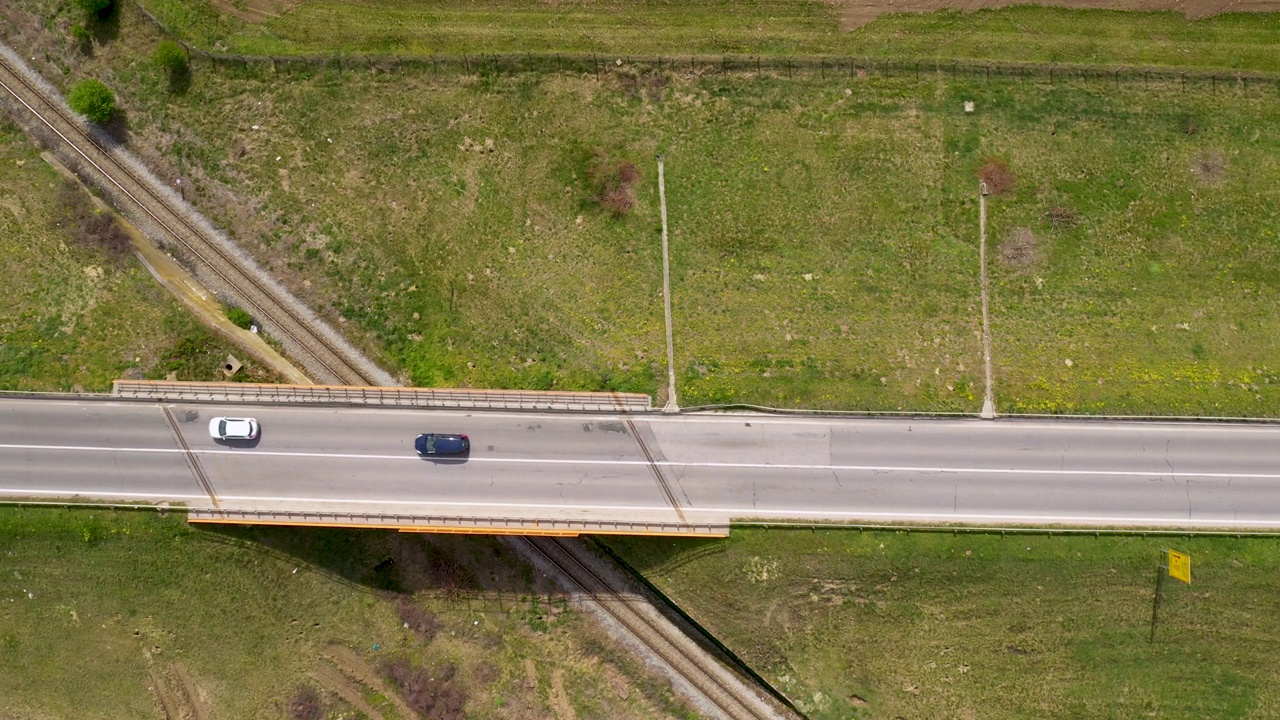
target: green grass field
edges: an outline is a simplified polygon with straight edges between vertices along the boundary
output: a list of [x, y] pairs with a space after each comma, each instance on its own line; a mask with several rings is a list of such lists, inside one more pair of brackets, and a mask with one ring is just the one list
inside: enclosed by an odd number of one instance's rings
[[1280, 30], [1280, 15], [1232, 14], [1191, 22], [1174, 12], [1140, 13], [1085, 11], [1024, 7], [966, 13], [951, 11], [887, 15], [851, 32], [841, 29], [839, 4], [815, 0], [656, 2], [617, 0], [549, 4], [519, 0], [405, 2], [369, 0], [358, 3], [321, 0], [276, 4], [277, 17], [228, 13], [209, 0], [144, 0], [145, 6], [178, 35], [202, 47], [241, 54], [278, 55], [320, 53], [430, 55], [541, 52], [566, 52], [632, 55], [849, 55], [912, 58], [953, 58], [1113, 65], [1156, 65], [1271, 71], [1280, 70], [1273, 43]]
[[[106, 392], [114, 379], [131, 376], [162, 379], [171, 371], [184, 381], [221, 379], [220, 361], [230, 352], [239, 356], [244, 354], [197, 323], [177, 300], [171, 297], [131, 255], [116, 256], [69, 231], [56, 197], [63, 179], [41, 159], [38, 151], [7, 118], [0, 118], [0, 250], [0, 285], [8, 290], [0, 304], [0, 390]], [[273, 381], [275, 376], [250, 359], [238, 379]]]
[[[977, 169], [996, 158], [1017, 177], [1011, 193], [990, 198], [997, 407], [1009, 411], [1267, 415], [1276, 408], [1275, 258], [1279, 200], [1275, 100], [1267, 89], [1094, 82], [1044, 83], [908, 77], [695, 77], [623, 67], [606, 76], [401, 74], [200, 70], [186, 95], [165, 96], [160, 72], [139, 61], [156, 37], [126, 21], [119, 40], [96, 53], [123, 94], [137, 142], [150, 144], [197, 187], [199, 202], [315, 305], [340, 316], [419, 385], [656, 391], [663, 365], [655, 151], [665, 152], [672, 235], [676, 357], [682, 405], [744, 401], [794, 407], [975, 411], [981, 396], [977, 261]], [[588, 174], [596, 152], [639, 169], [635, 210], [618, 219], [594, 201]]]
[[[1276, 256], [1280, 254], [1280, 173], [1273, 89], [1084, 81], [1048, 83], [939, 77], [698, 76], [624, 65], [603, 76], [297, 71], [198, 69], [188, 93], [168, 95], [160, 71], [143, 61], [160, 36], [128, 11], [117, 36], [88, 59], [69, 56], [77, 74], [96, 68], [120, 91], [136, 143], [151, 147], [194, 186], [197, 202], [305, 297], [418, 385], [655, 391], [664, 372], [655, 152], [665, 152], [672, 236], [676, 366], [682, 405], [746, 402], [788, 407], [976, 411], [982, 394], [977, 247], [977, 171], [992, 160], [1004, 161], [1016, 181], [989, 203], [997, 407], [1002, 411], [1271, 415], [1277, 406]], [[637, 168], [634, 210], [617, 218], [597, 202], [590, 169], [598, 156]]]
[[[739, 529], [724, 541], [613, 539], [606, 541], [815, 720], [906, 717], [953, 718], [1280, 718], [1280, 676], [1275, 639], [1280, 630], [1275, 598], [1280, 590], [1280, 547], [1275, 539], [1114, 537]], [[1166, 580], [1155, 643], [1149, 643], [1153, 596], [1163, 547], [1192, 554], [1192, 585]]]
[[[409, 717], [373, 683], [353, 676], [358, 664], [336, 665], [325, 658], [337, 649], [352, 653], [376, 670], [397, 657], [439, 672], [449, 663], [457, 670], [453, 685], [466, 696], [466, 718], [564, 718], [566, 706], [579, 717], [684, 717], [684, 711], [667, 689], [608, 646], [590, 624], [559, 600], [548, 601], [530, 582], [531, 573], [491, 539], [428, 536], [375, 531], [222, 528], [193, 530], [177, 516], [161, 517], [152, 512], [16, 508], [0, 507], [0, 716], [8, 718], [161, 718], [162, 686], [188, 718], [286, 718], [289, 700], [301, 685], [316, 687], [333, 717], [364, 717], [317, 679], [341, 671], [368, 705], [386, 719]], [[428, 639], [407, 628], [388, 591], [411, 594], [413, 606], [433, 616], [436, 626]]]

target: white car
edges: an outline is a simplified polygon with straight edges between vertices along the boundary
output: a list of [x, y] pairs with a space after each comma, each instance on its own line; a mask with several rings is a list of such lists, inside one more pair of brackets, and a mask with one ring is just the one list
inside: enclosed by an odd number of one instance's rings
[[211, 419], [209, 426], [211, 437], [217, 440], [252, 440], [258, 437], [259, 425], [255, 418], [247, 418], [216, 417]]

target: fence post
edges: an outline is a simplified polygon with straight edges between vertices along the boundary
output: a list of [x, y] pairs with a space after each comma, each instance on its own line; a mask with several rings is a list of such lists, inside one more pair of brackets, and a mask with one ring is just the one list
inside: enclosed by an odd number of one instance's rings
[[1181, 89], [1185, 90], [1185, 83], [1186, 71], [1180, 72], [1180, 81]]
[[1115, 80], [1117, 91], [1120, 87], [1120, 72], [1127, 66], [1122, 66], [1115, 70]]
[[825, 80], [825, 58], [820, 58], [820, 78]]
[[915, 63], [915, 75], [917, 83], [920, 79], [920, 62], [918, 59]]
[[787, 67], [788, 79], [792, 79], [792, 73], [791, 60], [789, 56], [787, 59]]

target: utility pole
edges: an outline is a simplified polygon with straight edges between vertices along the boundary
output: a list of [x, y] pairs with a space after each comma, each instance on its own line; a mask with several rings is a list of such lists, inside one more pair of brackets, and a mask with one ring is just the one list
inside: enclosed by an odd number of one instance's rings
[[674, 413], [679, 412], [676, 393], [674, 361], [672, 319], [670, 286], [668, 226], [665, 193], [664, 168], [664, 158], [662, 153], [658, 153], [657, 157], [662, 233], [663, 283], [668, 381], [668, 399], [663, 409], [663, 413]]
[[986, 197], [989, 191], [985, 182], [980, 182], [980, 245], [982, 326], [983, 352], [985, 380], [984, 399], [981, 417], [985, 419], [995, 419], [991, 357], [991, 339], [989, 323], [989, 283], [986, 258]]

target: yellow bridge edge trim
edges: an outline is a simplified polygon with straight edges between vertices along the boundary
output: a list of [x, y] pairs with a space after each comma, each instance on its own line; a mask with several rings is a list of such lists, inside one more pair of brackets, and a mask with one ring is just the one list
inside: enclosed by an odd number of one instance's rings
[[516, 535], [562, 537], [576, 537], [583, 534], [594, 535], [648, 536], [657, 537], [727, 538], [729, 533], [684, 531], [649, 531], [599, 530], [550, 528], [546, 529], [534, 528], [439, 526], [404, 526], [391, 524], [266, 520], [258, 520], [239, 518], [224, 518], [192, 517], [189, 513], [187, 523], [239, 525], [257, 525], [382, 530], [392, 529], [400, 532], [417, 533], [481, 535]]

